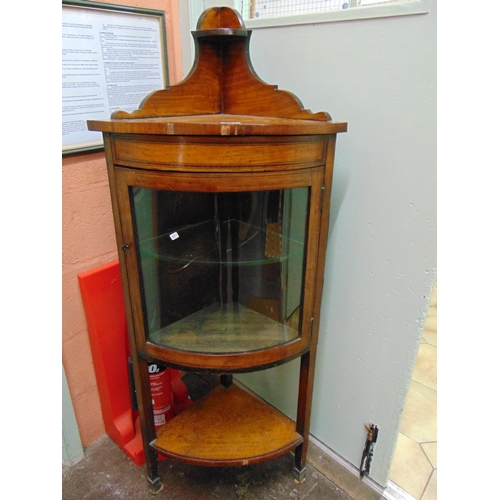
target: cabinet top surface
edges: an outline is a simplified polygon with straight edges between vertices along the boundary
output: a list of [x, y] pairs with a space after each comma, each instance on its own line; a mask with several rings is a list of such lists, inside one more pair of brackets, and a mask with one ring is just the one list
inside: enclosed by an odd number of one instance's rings
[[274, 135], [302, 135], [333, 134], [347, 131], [347, 122], [325, 122], [310, 120], [230, 114], [207, 114], [200, 115], [121, 119], [101, 120], [93, 120], [88, 122], [89, 130], [113, 133], [132, 134], [186, 135], [227, 136]]

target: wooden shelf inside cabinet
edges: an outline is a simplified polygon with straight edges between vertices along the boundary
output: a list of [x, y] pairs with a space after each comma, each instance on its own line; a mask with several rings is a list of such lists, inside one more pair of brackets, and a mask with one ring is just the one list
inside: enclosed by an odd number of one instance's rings
[[223, 306], [219, 304], [212, 305], [188, 316], [169, 326], [150, 334], [150, 341], [159, 346], [186, 351], [223, 354], [256, 351], [286, 343], [298, 338], [298, 326], [293, 327], [294, 315], [284, 324], [274, 320], [263, 314], [239, 304], [230, 303]]
[[193, 464], [217, 466], [240, 466], [258, 463], [282, 455], [303, 442], [302, 436], [296, 432], [295, 422], [268, 405], [234, 385], [229, 387], [218, 386], [210, 393], [191, 407], [158, 429], [156, 439], [150, 444], [155, 450], [171, 458]]
[[[309, 112], [295, 95], [263, 82], [255, 73], [249, 57], [250, 31], [246, 29], [239, 13], [225, 6], [205, 10], [193, 34], [195, 49], [194, 67], [182, 82], [149, 94], [135, 112], [116, 111], [109, 120], [89, 120], [88, 129], [103, 133], [116, 234], [127, 315], [130, 348], [150, 490], [156, 494], [161, 488], [158, 454], [196, 465], [239, 466], [258, 463], [294, 450], [294, 476], [303, 481], [309, 435], [315, 364], [327, 242], [336, 135], [347, 130], [347, 122], [332, 122], [327, 112]], [[157, 429], [148, 368], [151, 361], [189, 371], [220, 373], [221, 386]], [[232, 374], [269, 369], [300, 357], [296, 421], [232, 384]]]

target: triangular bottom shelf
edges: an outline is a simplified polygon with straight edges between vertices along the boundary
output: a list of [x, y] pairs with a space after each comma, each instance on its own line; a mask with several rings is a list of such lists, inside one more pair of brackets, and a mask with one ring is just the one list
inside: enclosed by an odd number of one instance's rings
[[205, 397], [158, 429], [156, 439], [150, 444], [154, 449], [167, 456], [187, 463], [203, 465], [237, 466], [257, 463], [280, 456], [303, 442], [303, 437], [295, 431], [295, 422], [278, 411], [234, 385], [227, 388], [220, 385]]

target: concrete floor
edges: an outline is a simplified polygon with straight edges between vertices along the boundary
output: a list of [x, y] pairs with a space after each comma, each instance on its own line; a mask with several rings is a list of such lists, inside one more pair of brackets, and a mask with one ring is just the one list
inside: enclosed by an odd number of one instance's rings
[[[164, 499], [187, 500], [313, 500], [353, 500], [353, 498], [343, 491], [312, 465], [308, 463], [306, 481], [297, 485], [293, 478], [293, 457], [290, 452], [276, 459], [259, 464], [243, 467], [206, 467], [189, 465], [170, 460], [160, 461], [159, 470], [164, 487], [155, 497], [149, 492], [145, 465], [137, 467], [108, 436], [104, 435], [85, 450], [85, 457], [74, 465], [63, 468], [62, 493], [62, 500], [110, 500], [122, 499], [141, 500]], [[191, 398], [195, 400], [203, 396], [219, 380], [190, 376], [182, 378], [188, 387]]]
[[85, 459], [63, 470], [62, 493], [62, 500], [114, 500], [118, 499], [145, 500], [159, 499], [192, 500], [272, 500], [351, 500], [353, 499], [309, 464], [306, 481], [297, 485], [292, 478], [293, 456], [289, 453], [274, 460], [252, 466], [223, 468], [194, 466], [168, 460], [160, 462], [160, 475], [165, 487], [155, 496], [149, 492], [146, 476], [145, 466], [139, 467], [132, 463], [109, 437], [103, 436], [85, 450]]

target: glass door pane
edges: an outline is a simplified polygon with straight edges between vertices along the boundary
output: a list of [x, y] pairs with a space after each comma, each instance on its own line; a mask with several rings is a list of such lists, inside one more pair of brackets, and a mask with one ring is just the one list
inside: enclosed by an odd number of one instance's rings
[[306, 234], [309, 197], [309, 187], [263, 191], [214, 193], [165, 191], [131, 186], [130, 193], [138, 257], [146, 335], [148, 342], [173, 349], [209, 353], [228, 353], [245, 352], [272, 347], [298, 338], [301, 326]]

